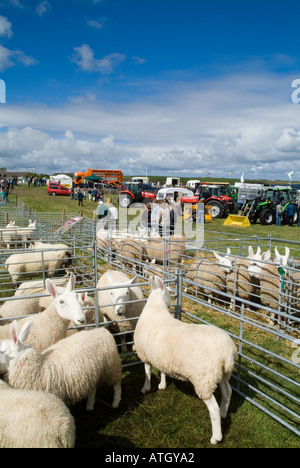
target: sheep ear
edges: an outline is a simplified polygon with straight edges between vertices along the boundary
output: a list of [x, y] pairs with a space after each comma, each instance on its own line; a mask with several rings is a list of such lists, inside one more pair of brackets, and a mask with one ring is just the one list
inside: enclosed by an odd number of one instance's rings
[[248, 252], [251, 257], [255, 256], [254, 255], [254, 252], [252, 246], [249, 246], [248, 248]]
[[32, 325], [32, 321], [27, 321], [23, 326], [19, 335], [18, 340], [19, 342], [23, 343], [27, 338], [30, 332]]
[[231, 250], [228, 246], [227, 251], [227, 255], [231, 255]]
[[57, 295], [57, 291], [55, 285], [50, 279], [46, 279], [46, 286], [48, 291], [53, 298], [56, 298], [58, 294]]
[[277, 247], [275, 247], [275, 255], [277, 259], [278, 257], [279, 259], [280, 255], [278, 251]]
[[68, 282], [66, 288], [66, 290], [71, 291], [74, 289], [76, 282], [76, 277], [73, 272], [71, 272], [69, 281]]
[[290, 249], [287, 247], [285, 247], [285, 257], [288, 258], [289, 258], [290, 253]]
[[164, 284], [160, 277], [156, 276], [153, 278], [155, 278], [155, 282], [157, 287], [157, 289], [159, 289], [163, 291], [165, 288]]
[[137, 283], [138, 279], [138, 277], [136, 276], [127, 283], [129, 284], [133, 284]]
[[270, 260], [271, 254], [270, 250], [269, 250], [263, 254], [263, 260], [266, 261]]
[[17, 322], [18, 321], [14, 320], [11, 325], [10, 327], [10, 331], [11, 337], [14, 343], [17, 344], [18, 340], [17, 327]]
[[221, 257], [214, 251], [213, 251], [215, 257], [220, 263], [221, 261]]

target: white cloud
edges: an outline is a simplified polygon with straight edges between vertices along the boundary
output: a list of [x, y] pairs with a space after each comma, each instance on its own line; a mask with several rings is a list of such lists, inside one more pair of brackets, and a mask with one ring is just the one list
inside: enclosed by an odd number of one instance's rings
[[12, 29], [12, 25], [5, 16], [0, 16], [0, 36], [3, 37], [11, 38], [13, 34]]
[[94, 29], [102, 29], [104, 26], [104, 21], [102, 20], [103, 21], [92, 20], [88, 20], [87, 22], [88, 26], [89, 26]]
[[18, 50], [10, 50], [0, 45], [0, 71], [2, 71], [8, 68], [15, 66], [17, 63], [21, 64], [26, 67], [31, 66], [32, 66], [38, 63], [38, 61], [33, 58], [26, 55], [22, 51]]
[[94, 52], [89, 45], [85, 44], [79, 47], [74, 47], [76, 54], [72, 59], [78, 66], [82, 70], [88, 72], [100, 72], [104, 74], [109, 74], [113, 73], [120, 64], [126, 59], [125, 55], [118, 53], [113, 53], [108, 55], [101, 59], [96, 59], [94, 56]]
[[51, 6], [48, 1], [43, 1], [37, 6], [36, 11], [39, 16], [42, 16], [47, 13], [51, 10]]
[[[79, 168], [98, 167], [102, 166], [121, 169], [126, 174], [144, 174], [147, 166], [148, 174], [199, 176], [205, 177], [208, 172], [213, 176], [226, 176], [229, 172], [239, 180], [242, 171], [246, 178], [276, 178], [287, 180], [286, 174], [291, 170], [295, 171], [293, 180], [300, 180], [300, 106], [290, 102], [290, 81], [277, 75], [223, 77], [211, 82], [200, 80], [196, 83], [165, 82], [155, 83], [162, 93], [132, 101], [114, 102], [97, 100], [95, 95], [82, 95], [60, 107], [32, 106], [0, 106], [0, 154], [8, 155], [7, 167], [15, 170], [33, 166], [33, 161], [41, 172], [65, 171], [72, 172]], [[142, 83], [143, 87], [154, 89], [150, 83]]]

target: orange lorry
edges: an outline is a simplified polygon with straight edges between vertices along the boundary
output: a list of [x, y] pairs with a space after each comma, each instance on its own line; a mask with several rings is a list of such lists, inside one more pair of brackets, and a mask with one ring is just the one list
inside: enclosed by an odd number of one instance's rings
[[97, 182], [97, 181], [102, 182], [106, 185], [111, 187], [118, 188], [122, 184], [123, 178], [123, 174], [121, 170], [110, 170], [90, 169], [90, 167], [87, 171], [83, 172], [75, 172], [73, 179], [73, 185], [77, 186], [84, 184], [84, 179], [88, 181]]

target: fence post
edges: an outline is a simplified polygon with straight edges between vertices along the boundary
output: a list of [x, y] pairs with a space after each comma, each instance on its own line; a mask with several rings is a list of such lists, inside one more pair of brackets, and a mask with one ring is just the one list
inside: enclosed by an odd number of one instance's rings
[[240, 325], [239, 337], [238, 356], [238, 362], [237, 367], [238, 365], [237, 380], [237, 389], [240, 390], [240, 380], [241, 368], [241, 364], [242, 356], [241, 358], [242, 353], [243, 341], [244, 318], [244, 311], [245, 305], [243, 302], [241, 305]]
[[[97, 248], [96, 227], [96, 222], [93, 222], [93, 241], [92, 239], [93, 245], [93, 257], [94, 277], [94, 285], [95, 289], [97, 287], [98, 277], [97, 253]], [[99, 317], [98, 296], [98, 292], [96, 289], [94, 294], [95, 300], [95, 325], [97, 329], [99, 326]]]
[[176, 294], [175, 309], [175, 318], [181, 320], [182, 312], [182, 281], [183, 283], [182, 275], [182, 271], [180, 270], [176, 270], [175, 290]]

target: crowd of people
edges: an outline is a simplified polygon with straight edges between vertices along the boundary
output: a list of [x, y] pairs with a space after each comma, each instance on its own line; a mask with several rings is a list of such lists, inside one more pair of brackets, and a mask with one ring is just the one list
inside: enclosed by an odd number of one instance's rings
[[[291, 202], [286, 206], [285, 211], [287, 216], [288, 224], [289, 227], [293, 227], [296, 213], [298, 214], [298, 222], [297, 226], [300, 227], [300, 199], [297, 200], [297, 205]], [[276, 205], [276, 226], [281, 226], [282, 224], [283, 212], [283, 202], [281, 202]]]
[[[160, 236], [166, 236], [173, 235], [174, 233], [177, 217], [177, 210], [175, 204], [167, 200], [155, 200], [151, 203], [145, 203], [145, 210], [142, 215], [141, 222], [142, 228], [149, 232], [152, 231], [158, 232]], [[96, 212], [96, 215], [100, 223], [100, 227], [104, 229], [116, 229], [118, 220], [118, 209], [114, 206], [110, 205], [108, 206], [100, 199]]]

